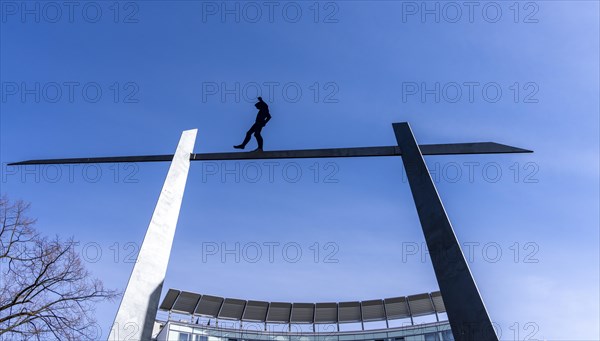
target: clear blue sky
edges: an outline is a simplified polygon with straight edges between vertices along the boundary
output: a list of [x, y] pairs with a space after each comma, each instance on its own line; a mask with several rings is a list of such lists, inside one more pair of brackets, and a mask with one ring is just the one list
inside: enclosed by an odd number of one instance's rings
[[[131, 269], [128, 256], [139, 247], [169, 164], [109, 165], [94, 167], [6, 168], [6, 163], [25, 159], [173, 153], [182, 129], [199, 128], [196, 152], [230, 151], [254, 120], [253, 98], [259, 90], [269, 103], [273, 119], [264, 130], [265, 150], [394, 145], [391, 122], [409, 121], [420, 143], [493, 141], [535, 150], [535, 154], [427, 157], [430, 168], [442, 174], [437, 186], [464, 249], [470, 249], [471, 267], [489, 311], [505, 339], [591, 340], [599, 338], [599, 7], [597, 1], [558, 1], [481, 3], [473, 7], [461, 2], [349, 2], [227, 3], [228, 12], [223, 12], [223, 2], [153, 1], [132, 3], [76, 2], [72, 10], [60, 3], [2, 1], [0, 32], [2, 194], [32, 202], [32, 213], [44, 234], [76, 237], [90, 269], [109, 287], [124, 289]], [[424, 240], [399, 158], [283, 161], [274, 165], [241, 163], [192, 164], [164, 291], [171, 288], [225, 296], [276, 301], [326, 301], [361, 300], [434, 291], [438, 289], [429, 259], [422, 260]], [[98, 318], [105, 335], [119, 303], [99, 305]], [[222, 247], [233, 249], [239, 243], [240, 263], [230, 254], [221, 262]], [[266, 243], [279, 243], [270, 262]], [[422, 12], [439, 4], [439, 17]], [[294, 246], [299, 246], [303, 255], [294, 264]], [[253, 264], [257, 244], [264, 253]], [[207, 253], [215, 244], [221, 249], [215, 256]], [[241, 176], [238, 183], [225, 168]]]

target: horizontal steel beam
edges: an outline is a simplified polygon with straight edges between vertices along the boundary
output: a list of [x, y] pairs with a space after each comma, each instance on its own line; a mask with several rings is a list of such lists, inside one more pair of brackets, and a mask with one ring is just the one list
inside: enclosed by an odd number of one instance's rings
[[[324, 158], [368, 157], [395, 156], [402, 155], [400, 148], [396, 146], [381, 146], [377, 147], [340, 148], [322, 149], [245, 152], [207, 153], [190, 154], [190, 161], [239, 160], [268, 159]], [[433, 144], [419, 146], [422, 155], [441, 155], [474, 154], [521, 153], [529, 153], [533, 151], [491, 142], [475, 143]], [[149, 155], [147, 156], [128, 156], [60, 159], [32, 160], [12, 163], [8, 166], [27, 165], [58, 164], [120, 163], [149, 162], [161, 162], [173, 160], [173, 155]]]
[[84, 158], [49, 159], [31, 160], [13, 163], [9, 163], [8, 166], [29, 165], [59, 164], [82, 164], [105, 163], [121, 163], [144, 162], [165, 162], [172, 161], [174, 155], [159, 155], [137, 156], [100, 157]]

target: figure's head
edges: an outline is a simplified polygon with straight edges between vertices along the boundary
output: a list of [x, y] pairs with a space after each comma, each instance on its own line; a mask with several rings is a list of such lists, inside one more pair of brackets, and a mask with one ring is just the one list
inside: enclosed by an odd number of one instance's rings
[[268, 106], [263, 100], [262, 97], [259, 96], [258, 98], [258, 102], [255, 105], [256, 108], [260, 110], [267, 110]]

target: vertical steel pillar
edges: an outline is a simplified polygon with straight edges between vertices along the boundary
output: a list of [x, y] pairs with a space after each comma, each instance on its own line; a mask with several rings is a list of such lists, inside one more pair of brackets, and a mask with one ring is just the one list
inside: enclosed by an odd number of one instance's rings
[[193, 151], [197, 133], [196, 129], [183, 132], [169, 170], [134, 266], [127, 286], [114, 321], [108, 340], [150, 340], [159, 304], [160, 295], [166, 272], [185, 187], [190, 164], [190, 156]]
[[428, 247], [435, 273], [455, 340], [460, 341], [494, 341], [498, 340], [484, 304], [447, 215], [414, 136], [408, 123], [394, 123], [393, 127], [397, 142], [402, 154], [402, 159], [426, 242]]

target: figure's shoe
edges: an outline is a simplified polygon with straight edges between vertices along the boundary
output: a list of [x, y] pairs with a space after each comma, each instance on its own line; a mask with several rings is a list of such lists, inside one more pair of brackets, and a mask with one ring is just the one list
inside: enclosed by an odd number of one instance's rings
[[256, 149], [252, 151], [254, 152], [263, 152], [263, 149], [261, 148], [256, 148]]
[[235, 145], [234, 148], [237, 149], [243, 149], [246, 147], [242, 145]]

